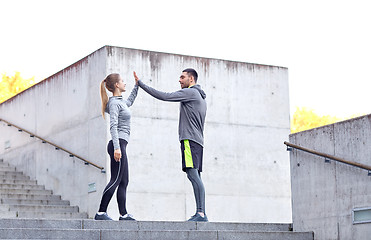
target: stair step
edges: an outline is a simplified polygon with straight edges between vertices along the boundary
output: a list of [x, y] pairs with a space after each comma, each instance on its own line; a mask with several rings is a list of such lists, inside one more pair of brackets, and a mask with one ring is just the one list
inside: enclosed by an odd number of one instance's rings
[[163, 239], [191, 240], [192, 239], [213, 240], [217, 240], [221, 239], [226, 240], [232, 239], [237, 240], [241, 239], [246, 240], [305, 240], [313, 240], [313, 233], [311, 232], [304, 233], [288, 232], [251, 232], [243, 231], [245, 232], [231, 231], [213, 231], [191, 230], [174, 230], [168, 231], [162, 230], [153, 230], [149, 231], [141, 230], [137, 231], [121, 230], [101, 230], [101, 239], [104, 240], [108, 239], [113, 240], [127, 240], [138, 239], [142, 240]]
[[5, 211], [9, 211], [30, 212], [30, 211], [37, 212], [43, 212], [62, 213], [74, 213], [78, 212], [78, 207], [76, 206], [53, 205], [34, 205], [28, 204], [18, 205], [2, 204], [4, 205], [0, 205], [0, 210]]
[[[15, 219], [0, 219], [0, 239], [85, 239], [100, 239], [104, 240], [125, 239], [135, 240], [164, 239], [191, 240], [191, 239], [214, 240], [244, 239], [251, 240], [255, 239], [266, 240], [314, 240], [313, 232], [293, 232], [286, 230], [291, 228], [291, 224], [266, 224], [244, 223], [221, 223], [179, 222], [158, 222], [148, 221], [144, 222], [138, 221], [97, 221], [88, 219], [68, 220], [44, 219], [26, 219], [19, 218]], [[32, 213], [34, 217], [36, 213]]]
[[84, 220], [83, 224], [85, 229], [101, 229], [134, 230], [138, 229], [143, 230], [154, 230], [152, 229], [161, 230], [222, 230], [245, 231], [290, 231], [291, 227], [291, 224], [283, 224], [261, 223], [215, 223], [207, 222], [209, 223], [195, 222], [175, 222], [153, 221], [138, 221], [125, 223], [124, 226], [122, 222], [116, 221], [104, 221]]
[[60, 200], [61, 198], [61, 196], [57, 195], [51, 195], [27, 194], [18, 194], [10, 193], [4, 194], [0, 192], [0, 199], [16, 199], [35, 200]]
[[0, 175], [24, 175], [23, 172], [15, 171], [6, 171], [8, 170], [4, 171], [0, 170]]
[[5, 194], [26, 194], [43, 195], [51, 195], [52, 193], [52, 191], [51, 190], [47, 190], [27, 189], [12, 189], [2, 188], [4, 189], [0, 189], [0, 193]]
[[[0, 165], [0, 217], [2, 218], [6, 217], [15, 219], [24, 218], [67, 219], [85, 219], [89, 216], [85, 213], [79, 213], [79, 208], [76, 206], [70, 206], [70, 202], [68, 201], [61, 200], [61, 196], [52, 194], [54, 193], [50, 190], [46, 190], [43, 185], [37, 185], [37, 181], [31, 180], [29, 176], [27, 176], [20, 171], [1, 160]], [[3, 238], [0, 233], [0, 238], [3, 239]]]
[[0, 165], [0, 171], [16, 171], [16, 168], [11, 166], [6, 166]]
[[24, 204], [41, 205], [69, 205], [70, 203], [69, 201], [63, 200], [38, 200], [20, 199], [0, 199], [0, 203], [3, 204], [15, 205], [20, 204]]
[[40, 218], [59, 219], [84, 219], [88, 218], [88, 217], [87, 213], [81, 213], [77, 212], [69, 213], [43, 213], [37, 212], [39, 213], [31, 212], [19, 212], [18, 215], [19, 218]]
[[0, 179], [0, 184], [21, 184], [32, 185], [36, 185], [37, 183], [37, 181], [35, 180], [25, 180], [9, 179]]
[[58, 220], [54, 219], [27, 219], [23, 218], [1, 219], [0, 217], [0, 229], [9, 228], [40, 228], [61, 229], [82, 229], [83, 225], [82, 225], [84, 220], [78, 219], [79, 220], [61, 219]]
[[0, 229], [0, 239], [80, 239], [118, 240], [139, 240], [166, 239], [189, 240], [193, 239], [212, 240], [222, 239], [225, 240], [232, 239], [239, 240], [237, 239], [252, 240], [260, 239], [269, 240], [313, 240], [313, 233], [309, 232], [305, 233], [287, 232], [247, 232], [225, 231], [218, 231], [182, 230], [162, 231], [158, 230], [146, 231], [138, 230], [140, 231], [118, 230], [87, 230], [65, 229], [16, 229]]
[[26, 189], [41, 190], [45, 190], [44, 186], [40, 185], [36, 185], [20, 184], [6, 184], [0, 183], [0, 192], [2, 188], [3, 189]]
[[200, 230], [220, 230], [241, 231], [275, 231], [273, 232], [282, 231], [291, 231], [292, 229], [292, 225], [290, 224], [268, 223], [225, 223], [221, 222], [211, 223], [198, 222], [197, 225], [197, 229]]
[[0, 166], [10, 166], [10, 164], [2, 161], [0, 161]]
[[22, 174], [2, 174], [0, 171], [0, 179], [8, 179], [23, 180], [28, 180], [31, 178], [28, 176], [26, 176]]
[[10, 211], [8, 212], [4, 212], [4, 217], [9, 218], [13, 218], [17, 220], [19, 219], [17, 218], [32, 219], [87, 219], [88, 217], [87, 213], [73, 212], [56, 213], [54, 212], [38, 212], [28, 211], [22, 212], [14, 211]]
[[96, 240], [100, 240], [100, 230], [74, 230], [68, 229], [64, 230], [54, 229], [0, 229], [0, 239], [73, 239]]
[[260, 223], [233, 223], [211, 222], [204, 223], [202, 222], [182, 222], [160, 221], [98, 221], [90, 219], [71, 220], [39, 219], [24, 219], [20, 218], [18, 219], [0, 219], [0, 228], [58, 228], [81, 229], [95, 229], [118, 230], [143, 230], [147, 231], [152, 230], [195, 230], [214, 231], [218, 230], [229, 231], [239, 231], [262, 232], [291, 232], [291, 224]]

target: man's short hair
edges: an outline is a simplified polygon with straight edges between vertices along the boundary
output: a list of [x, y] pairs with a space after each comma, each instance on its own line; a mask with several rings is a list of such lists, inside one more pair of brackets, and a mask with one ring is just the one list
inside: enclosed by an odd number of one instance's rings
[[186, 72], [190, 75], [194, 77], [195, 82], [197, 83], [198, 76], [197, 72], [193, 69], [192, 68], [188, 68], [182, 71], [185, 72]]

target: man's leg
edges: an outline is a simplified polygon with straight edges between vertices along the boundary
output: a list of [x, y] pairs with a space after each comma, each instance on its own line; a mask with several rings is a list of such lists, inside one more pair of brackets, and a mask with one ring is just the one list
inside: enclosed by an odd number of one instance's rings
[[203, 183], [200, 176], [200, 171], [202, 171], [202, 165], [203, 147], [195, 142], [188, 140], [181, 140], [182, 160], [182, 165], [183, 171], [187, 173], [187, 177], [191, 182], [194, 190], [194, 194], [196, 202], [196, 214], [189, 219], [189, 221], [208, 221], [205, 212], [205, 191]]
[[188, 179], [191, 181], [193, 187], [196, 204], [197, 210], [196, 208], [196, 212], [200, 214], [203, 217], [205, 213], [205, 191], [204, 186], [199, 174], [198, 169], [192, 168], [187, 168], [186, 171]]

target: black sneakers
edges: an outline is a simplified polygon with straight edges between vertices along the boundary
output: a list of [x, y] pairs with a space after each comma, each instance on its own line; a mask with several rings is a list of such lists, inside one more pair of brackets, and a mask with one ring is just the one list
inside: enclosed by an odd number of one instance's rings
[[98, 214], [96, 214], [94, 219], [97, 220], [111, 220], [113, 219], [106, 214], [108, 213], [100, 214], [96, 213]]
[[[113, 220], [112, 218], [107, 215], [107, 213], [102, 214], [98, 214], [98, 213], [96, 214], [94, 219], [97, 220]], [[119, 219], [120, 220], [132, 220], [136, 221], [135, 220], [131, 214], [125, 214], [124, 216], [120, 216]]]
[[125, 214], [124, 216], [120, 216], [119, 219], [120, 220], [130, 220], [135, 221], [135, 218], [134, 220], [133, 215], [129, 214]]
[[205, 213], [203, 218], [199, 213], [197, 213], [191, 217], [188, 221], [192, 221], [203, 222], [208, 222], [208, 219]]
[[189, 219], [186, 221], [193, 221], [193, 220], [197, 215], [197, 213], [194, 215]]

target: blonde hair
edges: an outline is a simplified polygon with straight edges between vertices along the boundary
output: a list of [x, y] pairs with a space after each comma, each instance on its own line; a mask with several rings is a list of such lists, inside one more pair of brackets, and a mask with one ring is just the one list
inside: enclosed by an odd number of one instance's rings
[[113, 74], [110, 74], [101, 82], [100, 87], [100, 94], [102, 103], [102, 107], [101, 112], [104, 119], [105, 119], [105, 111], [108, 101], [108, 96], [106, 90], [106, 89], [109, 91], [113, 93], [115, 89], [115, 84], [119, 82], [120, 78], [120, 75], [116, 73], [111, 73]]

